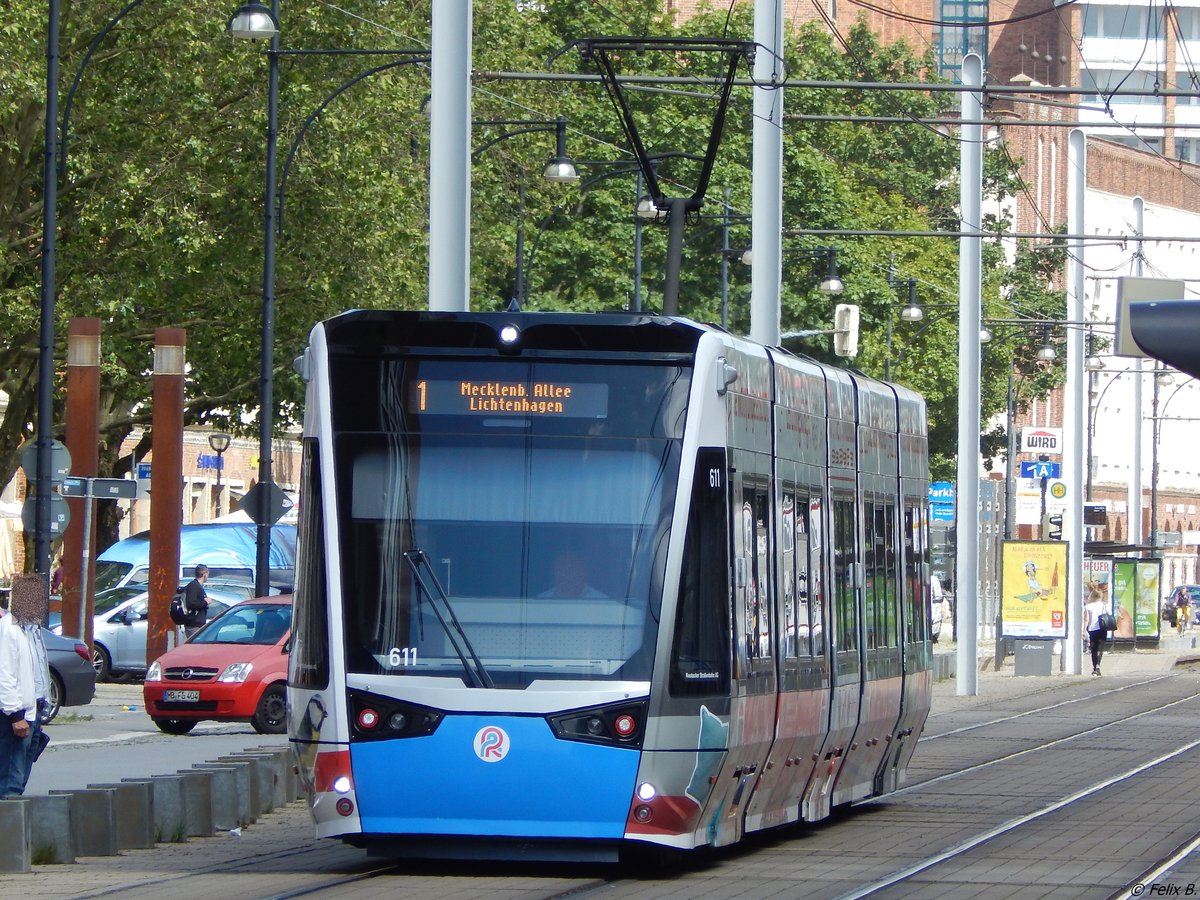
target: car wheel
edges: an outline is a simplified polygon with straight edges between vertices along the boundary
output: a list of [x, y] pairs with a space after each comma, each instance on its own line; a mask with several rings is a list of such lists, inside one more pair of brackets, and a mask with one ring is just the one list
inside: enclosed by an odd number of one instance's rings
[[261, 697], [255, 714], [252, 720], [252, 724], [256, 731], [262, 734], [281, 734], [286, 730], [287, 718], [286, 720], [287, 707], [286, 688], [281, 684], [273, 684], [268, 687]]
[[155, 725], [163, 732], [170, 735], [185, 735], [192, 731], [198, 723], [198, 720], [169, 718], [163, 718], [153, 717], [152, 719]]
[[112, 673], [111, 667], [112, 663], [111, 656], [107, 650], [100, 643], [95, 643], [92, 654], [92, 663], [96, 673], [96, 678], [97, 682], [106, 682], [110, 680]]
[[41, 724], [48, 724], [55, 719], [61, 708], [61, 703], [65, 692], [60, 678], [56, 672], [50, 671], [49, 697], [41, 716]]

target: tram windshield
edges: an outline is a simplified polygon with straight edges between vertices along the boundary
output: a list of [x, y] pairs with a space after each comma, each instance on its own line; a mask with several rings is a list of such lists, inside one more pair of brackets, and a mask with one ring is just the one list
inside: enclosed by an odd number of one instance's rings
[[658, 618], [666, 541], [675, 493], [689, 370], [677, 366], [513, 361], [345, 360], [335, 364], [333, 386], [343, 388], [347, 403], [333, 402], [341, 529], [342, 579], [348, 668], [354, 672], [453, 677], [481, 687], [524, 688], [541, 681], [648, 681]]

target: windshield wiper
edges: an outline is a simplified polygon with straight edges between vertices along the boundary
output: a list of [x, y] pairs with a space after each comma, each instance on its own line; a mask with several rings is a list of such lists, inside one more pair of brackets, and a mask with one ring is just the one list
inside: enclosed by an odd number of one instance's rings
[[[471, 687], [495, 688], [491, 678], [454, 613], [448, 596], [440, 584], [427, 554], [418, 547], [404, 552], [404, 557], [420, 590], [430, 599], [430, 604], [463, 666]], [[427, 575], [435, 590], [431, 592], [422, 571]]]

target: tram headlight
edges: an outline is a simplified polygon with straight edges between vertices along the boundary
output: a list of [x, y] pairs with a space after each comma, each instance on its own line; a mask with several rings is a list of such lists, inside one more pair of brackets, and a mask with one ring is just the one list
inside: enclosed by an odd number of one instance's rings
[[343, 775], [336, 778], [332, 785], [333, 790], [340, 794], [348, 794], [352, 788], [351, 779], [347, 776]]
[[657, 795], [657, 790], [652, 784], [645, 782], [638, 785], [636, 791], [637, 797], [645, 803], [649, 803], [654, 800]]
[[442, 711], [371, 693], [351, 689], [348, 693], [352, 726], [352, 740], [380, 740], [421, 737], [434, 734], [445, 715]]
[[510, 347], [516, 343], [520, 336], [520, 331], [518, 327], [510, 323], [502, 326], [498, 333], [499, 340], [504, 345]]

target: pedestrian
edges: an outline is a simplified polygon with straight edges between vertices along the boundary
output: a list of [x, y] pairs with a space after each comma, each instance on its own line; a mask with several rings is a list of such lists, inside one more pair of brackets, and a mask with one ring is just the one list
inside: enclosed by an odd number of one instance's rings
[[36, 713], [30, 724], [30, 734], [27, 746], [27, 757], [21, 789], [22, 794], [31, 775], [33, 766], [50, 740], [44, 730], [42, 723], [49, 705], [51, 685], [48, 660], [40, 621], [22, 621], [18, 617], [18, 621], [25, 633], [32, 653]]
[[1092, 676], [1101, 676], [1100, 664], [1104, 649], [1107, 633], [1100, 620], [1102, 615], [1108, 612], [1107, 605], [1101, 594], [1095, 593], [1090, 596], [1089, 601], [1083, 608], [1085, 633], [1087, 638], [1093, 666]]
[[[23, 625], [31, 623], [38, 626], [37, 609], [47, 606], [48, 583], [41, 577], [34, 576], [14, 582], [11, 594], [9, 614], [0, 619], [0, 798], [21, 795], [29, 778], [30, 755], [29, 750], [38, 715], [37, 702], [38, 683], [35, 674], [35, 651]], [[44, 598], [39, 605], [36, 597], [40, 593]]]
[[204, 584], [207, 580], [209, 572], [207, 566], [200, 564], [195, 566], [193, 580], [185, 586], [184, 591], [183, 605], [189, 616], [189, 621], [185, 625], [185, 639], [189, 639], [206, 623], [209, 604]]

